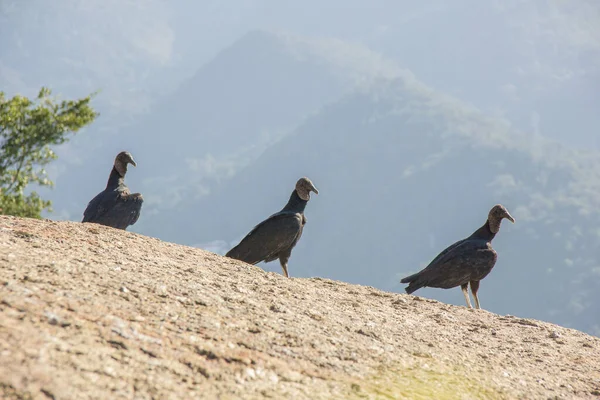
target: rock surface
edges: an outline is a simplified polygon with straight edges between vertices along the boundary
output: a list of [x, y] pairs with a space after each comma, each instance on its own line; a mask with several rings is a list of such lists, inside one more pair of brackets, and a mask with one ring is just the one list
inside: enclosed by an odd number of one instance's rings
[[581, 332], [538, 321], [458, 307], [403, 294], [386, 293], [376, 289], [324, 279], [292, 279], [207, 252], [93, 224], [0, 217], [0, 399], [139, 399], [336, 398], [435, 399], [512, 398], [560, 399], [600, 397], [600, 339]]

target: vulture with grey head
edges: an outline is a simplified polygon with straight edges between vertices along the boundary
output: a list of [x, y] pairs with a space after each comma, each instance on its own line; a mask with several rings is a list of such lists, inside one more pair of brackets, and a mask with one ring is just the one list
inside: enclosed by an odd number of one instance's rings
[[135, 193], [131, 194], [129, 189], [124, 182], [128, 164], [137, 165], [129, 152], [123, 151], [116, 156], [112, 170], [110, 174], [106, 188], [92, 199], [87, 205], [82, 222], [92, 222], [124, 230], [129, 226], [135, 224], [139, 217], [143, 201], [143, 196], [139, 193]]
[[252, 264], [256, 264], [262, 261], [267, 262], [279, 259], [285, 276], [289, 278], [287, 265], [293, 248], [301, 237], [306, 220], [304, 213], [305, 208], [310, 198], [310, 191], [318, 195], [318, 191], [309, 178], [303, 177], [297, 181], [295, 189], [292, 193], [288, 202], [282, 210], [257, 225], [242, 239], [240, 243], [229, 251], [225, 256]]
[[490, 273], [497, 260], [497, 252], [491, 247], [491, 242], [500, 229], [501, 220], [505, 218], [514, 224], [515, 220], [504, 206], [498, 204], [493, 207], [488, 214], [488, 218], [484, 225], [477, 230], [470, 236], [453, 244], [444, 250], [425, 268], [419, 272], [402, 279], [400, 283], [410, 283], [404, 290], [409, 294], [423, 287], [430, 287], [447, 289], [461, 286], [468, 308], [472, 308], [468, 292], [469, 283], [475, 302], [476, 308], [480, 309], [480, 302], [477, 294], [480, 282], [484, 278]]

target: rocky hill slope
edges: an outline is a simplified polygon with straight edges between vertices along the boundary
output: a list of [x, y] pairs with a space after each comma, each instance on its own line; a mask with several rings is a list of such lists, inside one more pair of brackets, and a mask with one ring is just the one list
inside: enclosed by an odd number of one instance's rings
[[414, 296], [387, 293], [371, 288], [322, 279], [289, 279], [211, 253], [97, 225], [0, 217], [0, 397], [10, 399], [41, 399], [134, 398], [138, 399], [237, 398], [435, 398], [440, 399], [463, 398], [597, 398], [600, 394], [600, 339], [576, 331], [542, 322], [452, 306]]

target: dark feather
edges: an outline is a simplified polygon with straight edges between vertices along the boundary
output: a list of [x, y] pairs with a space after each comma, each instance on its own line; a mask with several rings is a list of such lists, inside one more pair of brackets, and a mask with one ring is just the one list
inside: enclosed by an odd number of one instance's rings
[[401, 281], [403, 283], [410, 283], [405, 292], [411, 293], [422, 287], [431, 287], [448, 289], [462, 285], [472, 281], [479, 281], [489, 274], [495, 264], [497, 257], [496, 253], [488, 242], [484, 240], [473, 240], [468, 239], [456, 243], [447, 251], [442, 255], [438, 257], [424, 269], [418, 273], [406, 278]]
[[113, 167], [106, 189], [98, 194], [89, 202], [84, 214], [82, 222], [91, 222], [113, 227], [119, 229], [125, 229], [129, 226], [135, 224], [139, 218], [143, 201], [142, 195], [138, 193], [131, 194], [123, 179]]
[[514, 223], [514, 219], [503, 205], [497, 204], [489, 211], [487, 222], [470, 236], [453, 244], [444, 250], [423, 270], [402, 279], [401, 283], [409, 283], [405, 290], [409, 294], [423, 287], [431, 287], [447, 289], [461, 286], [468, 308], [472, 308], [468, 292], [469, 284], [475, 301], [475, 305], [477, 309], [481, 308], [478, 293], [480, 282], [491, 272], [497, 260], [497, 253], [492, 247], [491, 242], [500, 229], [501, 221], [505, 218]]
[[279, 258], [280, 254], [286, 250], [293, 248], [302, 235], [303, 223], [303, 219], [301, 214], [288, 211], [283, 211], [273, 215], [253, 228], [251, 232], [236, 246], [226, 254], [227, 257], [234, 258], [252, 264], [256, 264], [262, 261], [269, 262]]
[[[312, 182], [306, 178], [301, 178], [296, 185], [296, 190], [293, 191], [287, 204], [281, 211], [271, 216], [257, 225], [242, 239], [240, 243], [229, 251], [225, 256], [243, 261], [250, 264], [256, 264], [263, 261], [268, 262], [279, 259], [286, 276], [288, 276], [287, 263], [294, 247], [301, 237], [306, 220], [303, 213], [310, 197], [309, 193], [311, 190], [318, 193]], [[302, 197], [297, 191], [301, 191]]]
[[495, 265], [497, 258], [497, 254], [490, 244], [495, 234], [489, 230], [489, 221], [469, 237], [453, 244], [444, 250], [425, 268], [419, 272], [402, 279], [400, 283], [409, 283], [405, 290], [409, 294], [423, 287], [431, 287], [447, 289], [463, 285], [471, 281], [479, 281], [489, 274]]

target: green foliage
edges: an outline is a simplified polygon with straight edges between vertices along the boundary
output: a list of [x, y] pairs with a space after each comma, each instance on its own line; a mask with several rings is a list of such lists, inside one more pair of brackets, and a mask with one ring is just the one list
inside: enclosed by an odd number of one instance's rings
[[43, 199], [35, 192], [25, 194], [25, 189], [32, 183], [41, 186], [53, 187], [53, 182], [49, 180], [44, 167], [57, 157], [50, 146], [63, 144], [69, 139], [68, 134], [76, 132], [93, 121], [98, 115], [89, 105], [92, 95], [82, 99], [57, 102], [51, 98], [51, 90], [42, 87], [36, 99], [32, 100], [18, 95], [6, 101], [4, 92], [0, 92], [0, 214], [37, 218], [41, 218], [41, 212], [45, 209], [50, 210], [51, 202]]

